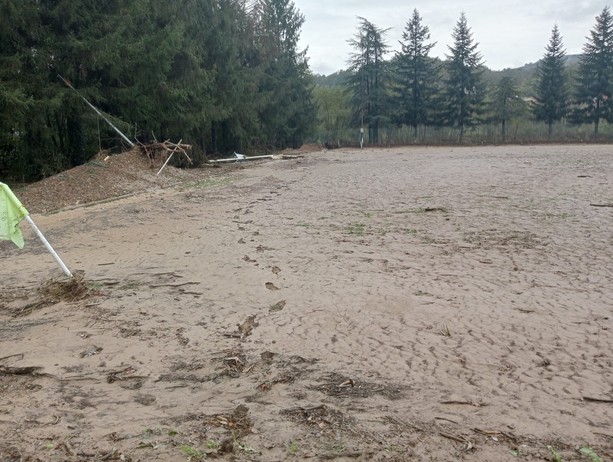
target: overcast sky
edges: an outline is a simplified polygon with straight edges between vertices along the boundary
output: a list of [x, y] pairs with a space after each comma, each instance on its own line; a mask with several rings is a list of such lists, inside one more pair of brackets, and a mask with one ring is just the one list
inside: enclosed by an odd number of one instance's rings
[[399, 49], [398, 41], [415, 8], [419, 11], [425, 25], [429, 27], [432, 40], [438, 43], [430, 55], [443, 58], [452, 42], [451, 36], [453, 28], [463, 11], [487, 66], [495, 71], [538, 61], [543, 55], [554, 25], [558, 25], [568, 54], [580, 54], [590, 30], [594, 27], [596, 16], [600, 14], [606, 4], [600, 1], [566, 0], [467, 0], [460, 2], [437, 0], [417, 0], [413, 2], [402, 0], [294, 0], [295, 5], [305, 17], [301, 38], [301, 49], [307, 48], [310, 66], [314, 73], [327, 75], [347, 67], [346, 63], [351, 50], [346, 41], [356, 34], [358, 23], [357, 16], [362, 16], [380, 28], [391, 28], [387, 34], [388, 42], [394, 50]]

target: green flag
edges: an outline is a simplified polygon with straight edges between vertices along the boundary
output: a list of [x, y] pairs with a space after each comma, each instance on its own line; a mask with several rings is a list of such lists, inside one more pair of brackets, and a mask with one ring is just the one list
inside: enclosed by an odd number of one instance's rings
[[24, 242], [19, 225], [22, 219], [29, 215], [28, 211], [23, 206], [7, 185], [0, 182], [0, 240], [12, 240], [20, 249], [24, 247]]

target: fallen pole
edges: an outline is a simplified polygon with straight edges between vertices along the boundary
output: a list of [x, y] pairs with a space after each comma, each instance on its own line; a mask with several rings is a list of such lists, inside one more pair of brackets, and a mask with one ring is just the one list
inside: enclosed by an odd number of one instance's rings
[[210, 160], [207, 162], [212, 163], [224, 163], [233, 162], [246, 161], [262, 159], [274, 159], [274, 155], [263, 155], [261, 156], [254, 156], [250, 157], [246, 156], [243, 158], [231, 157], [233, 158], [217, 159]]
[[85, 103], [107, 122], [108, 125], [121, 136], [123, 140], [127, 142], [132, 149], [134, 147], [134, 143], [129, 140], [113, 123], [84, 97], [65, 79], [60, 75], [58, 73], [58, 77], [63, 81], [65, 85], [72, 89], [78, 96], [82, 98]]

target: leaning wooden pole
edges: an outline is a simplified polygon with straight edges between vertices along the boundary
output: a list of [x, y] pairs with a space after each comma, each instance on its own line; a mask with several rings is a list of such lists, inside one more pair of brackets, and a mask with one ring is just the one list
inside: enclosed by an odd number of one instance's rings
[[66, 86], [73, 90], [78, 96], [82, 98], [85, 103], [91, 108], [101, 117], [107, 122], [107, 124], [121, 136], [123, 140], [127, 142], [131, 148], [134, 147], [134, 143], [129, 140], [105, 115], [94, 106], [73, 87], [70, 82], [65, 79], [60, 75], [58, 73], [58, 78], [62, 80]]

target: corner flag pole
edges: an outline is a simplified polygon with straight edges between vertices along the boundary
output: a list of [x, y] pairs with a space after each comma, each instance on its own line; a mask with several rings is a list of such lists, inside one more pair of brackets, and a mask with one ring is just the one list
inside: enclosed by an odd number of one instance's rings
[[51, 254], [64, 272], [70, 278], [74, 277], [70, 271], [49, 243], [30, 217], [28, 212], [8, 186], [0, 181], [0, 239], [5, 240], [10, 240], [16, 244], [20, 249], [24, 247], [24, 242], [19, 223], [24, 219], [30, 224], [35, 233]]
[[72, 279], [73, 275], [70, 271], [59, 256], [52, 247], [39, 229], [29, 215], [25, 216], [25, 220], [31, 225], [32, 229], [54, 258], [66, 276]]

